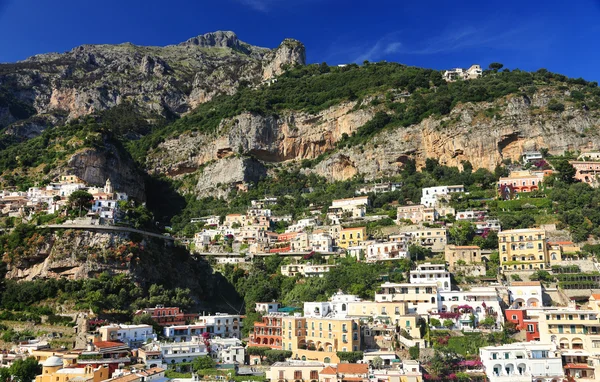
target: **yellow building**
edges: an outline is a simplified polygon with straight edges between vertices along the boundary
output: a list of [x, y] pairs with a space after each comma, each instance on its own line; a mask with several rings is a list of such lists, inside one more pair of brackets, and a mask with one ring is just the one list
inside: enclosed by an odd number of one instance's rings
[[64, 175], [60, 177], [60, 182], [64, 184], [66, 183], [70, 184], [81, 183], [85, 183], [84, 181], [75, 175]]
[[542, 229], [518, 229], [503, 231], [498, 233], [500, 263], [502, 270], [530, 270], [545, 269], [549, 268], [549, 262], [545, 231]]
[[366, 240], [366, 227], [358, 227], [354, 228], [344, 228], [340, 231], [339, 236], [338, 246], [342, 248], [346, 249], [350, 247], [359, 245], [362, 241]]
[[339, 363], [340, 361], [337, 355], [337, 351], [359, 351], [361, 346], [360, 343], [360, 325], [358, 319], [340, 318], [317, 318], [290, 316], [282, 318], [282, 350], [287, 350], [292, 351], [292, 357], [304, 360], [317, 361], [328, 363]]
[[480, 247], [476, 246], [465, 246], [447, 245], [445, 249], [445, 260], [448, 264], [450, 269], [454, 269], [458, 261], [462, 261], [466, 264], [471, 264], [482, 263], [481, 252]]
[[418, 339], [422, 337], [417, 322], [420, 316], [417, 314], [409, 313], [408, 302], [386, 302], [364, 301], [356, 301], [348, 303], [348, 316], [364, 319], [377, 318], [381, 321], [387, 320], [389, 324], [400, 327], [408, 332], [412, 337]]
[[37, 376], [36, 377], [35, 382], [66, 382], [70, 381], [89, 382], [100, 382], [110, 378], [109, 368], [106, 366], [100, 366], [95, 369], [89, 365], [83, 368], [64, 368], [62, 358], [55, 356], [51, 356], [42, 363], [42, 374]]

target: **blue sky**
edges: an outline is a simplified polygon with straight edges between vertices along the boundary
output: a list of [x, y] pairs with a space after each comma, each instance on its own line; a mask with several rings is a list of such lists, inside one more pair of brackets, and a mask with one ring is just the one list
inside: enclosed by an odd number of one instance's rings
[[38, 53], [66, 51], [81, 44], [130, 42], [141, 45], [163, 45], [174, 44], [203, 33], [218, 30], [233, 30], [243, 40], [256, 46], [275, 47], [286, 37], [296, 38], [306, 45], [308, 62], [326, 62], [330, 64], [384, 60], [437, 69], [468, 66], [474, 62], [485, 66], [494, 61], [503, 63], [506, 67], [533, 70], [542, 68], [571, 76], [600, 81], [600, 0], [445, 1], [371, 0], [198, 0], [194, 1], [118, 0], [87, 1], [81, 0], [0, 0], [0, 62], [16, 61]]

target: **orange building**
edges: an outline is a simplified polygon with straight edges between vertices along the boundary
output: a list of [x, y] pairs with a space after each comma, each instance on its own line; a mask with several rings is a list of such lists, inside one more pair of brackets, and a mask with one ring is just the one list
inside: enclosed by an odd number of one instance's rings
[[158, 305], [154, 308], [148, 308], [136, 311], [134, 315], [150, 314], [153, 320], [158, 324], [162, 326], [181, 325], [186, 324], [186, 321], [194, 318], [198, 315], [187, 315], [178, 307], [165, 307], [162, 305]]
[[593, 186], [598, 186], [598, 176], [600, 176], [600, 161], [570, 161], [569, 163], [574, 167], [576, 171], [575, 178], [576, 179], [582, 182], [587, 183]]
[[253, 333], [250, 334], [250, 339], [249, 346], [258, 346], [269, 347], [273, 349], [282, 349], [282, 318], [288, 315], [287, 314], [281, 313], [270, 313], [262, 317], [262, 322], [258, 322], [254, 323], [254, 328]]

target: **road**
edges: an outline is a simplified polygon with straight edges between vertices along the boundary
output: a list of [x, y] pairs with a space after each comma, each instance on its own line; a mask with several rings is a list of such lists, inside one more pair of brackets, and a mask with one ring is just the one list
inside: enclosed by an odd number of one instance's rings
[[162, 239], [172, 241], [176, 241], [173, 237], [145, 231], [127, 227], [104, 225], [82, 224], [70, 224], [60, 225], [54, 224], [56, 225], [46, 225], [36, 227], [39, 229], [73, 229], [84, 230], [107, 231], [128, 232], [132, 233], [136, 233], [150, 237], [154, 237]]

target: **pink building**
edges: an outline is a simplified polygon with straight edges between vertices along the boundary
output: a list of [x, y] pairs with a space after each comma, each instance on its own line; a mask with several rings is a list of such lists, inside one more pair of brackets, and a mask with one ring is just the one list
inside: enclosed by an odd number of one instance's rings
[[600, 174], [600, 161], [571, 161], [569, 162], [576, 170], [575, 178], [580, 181], [587, 183], [593, 186], [598, 186], [598, 177]]

